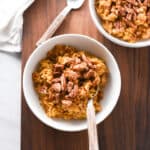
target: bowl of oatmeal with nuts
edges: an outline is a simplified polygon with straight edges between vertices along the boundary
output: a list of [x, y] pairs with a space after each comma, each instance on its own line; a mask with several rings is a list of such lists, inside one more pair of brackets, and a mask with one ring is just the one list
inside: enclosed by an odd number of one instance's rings
[[117, 64], [114, 58], [110, 52], [101, 44], [95, 40], [89, 37], [80, 35], [72, 34], [67, 34], [65, 35], [61, 35], [50, 39], [40, 46], [32, 53], [27, 62], [24, 70], [23, 77], [23, 89], [25, 98], [27, 103], [29, 107], [32, 111], [35, 116], [45, 124], [56, 129], [67, 131], [78, 131], [83, 130], [87, 128], [86, 119], [86, 109], [88, 101], [96, 92], [98, 86], [100, 90], [93, 101], [96, 113], [96, 123], [100, 123], [111, 113], [117, 102], [120, 92], [121, 85], [121, 81], [119, 69]]
[[148, 0], [89, 0], [90, 12], [93, 20], [99, 31], [108, 39], [117, 44], [127, 47], [133, 47], [133, 48], [149, 46], [150, 44], [150, 1]]
[[74, 47], [67, 45], [56, 45], [47, 54], [46, 58], [42, 59], [39, 63], [37, 69], [33, 72], [32, 77], [35, 89], [39, 97], [40, 102], [46, 113], [49, 117], [56, 118], [62, 118], [67, 120], [74, 119], [86, 119], [86, 111], [88, 100], [93, 96], [96, 92], [98, 86], [100, 88], [99, 93], [95, 96], [94, 100], [94, 104], [96, 112], [101, 111], [101, 107], [100, 102], [103, 96], [103, 91], [105, 87], [108, 80], [109, 72], [104, 60], [103, 60], [83, 51], [85, 50], [78, 50]]

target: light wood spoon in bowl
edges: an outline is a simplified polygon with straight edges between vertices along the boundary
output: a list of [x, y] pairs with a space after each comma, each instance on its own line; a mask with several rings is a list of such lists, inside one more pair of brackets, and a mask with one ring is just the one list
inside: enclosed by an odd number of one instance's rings
[[89, 145], [89, 150], [99, 150], [98, 142], [97, 129], [96, 124], [95, 109], [93, 105], [93, 98], [98, 94], [99, 90], [99, 85], [97, 89], [97, 90], [94, 96], [88, 101], [87, 108], [87, 117], [88, 129]]

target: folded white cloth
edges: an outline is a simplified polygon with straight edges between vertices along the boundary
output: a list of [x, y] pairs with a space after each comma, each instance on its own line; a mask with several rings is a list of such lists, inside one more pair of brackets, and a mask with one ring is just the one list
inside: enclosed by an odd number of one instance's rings
[[0, 0], [0, 50], [10, 52], [20, 52], [21, 50], [22, 30], [23, 22], [23, 14], [26, 9], [32, 4], [34, 0]]

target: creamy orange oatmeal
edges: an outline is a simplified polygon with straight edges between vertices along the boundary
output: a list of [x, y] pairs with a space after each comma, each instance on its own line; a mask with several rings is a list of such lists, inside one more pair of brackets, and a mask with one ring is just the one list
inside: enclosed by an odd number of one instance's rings
[[149, 39], [150, 37], [150, 0], [95, 0], [95, 5], [97, 13], [101, 20], [103, 26], [106, 31], [112, 35], [125, 41], [132, 43], [132, 42], [136, 42], [142, 40]]
[[71, 119], [82, 119], [86, 118], [86, 109], [88, 101], [92, 96], [92, 95], [96, 93], [96, 90], [99, 85], [100, 89], [99, 92], [94, 99], [95, 112], [99, 112], [101, 109], [100, 101], [103, 96], [103, 90], [107, 82], [108, 76], [108, 69], [105, 63], [102, 59], [96, 57], [82, 50], [78, 50], [72, 46], [60, 45], [56, 45], [53, 49], [48, 52], [46, 58], [40, 61], [35, 72], [34, 71], [32, 77], [35, 89], [39, 97], [41, 105], [42, 105], [46, 113], [50, 117], [56, 118]]

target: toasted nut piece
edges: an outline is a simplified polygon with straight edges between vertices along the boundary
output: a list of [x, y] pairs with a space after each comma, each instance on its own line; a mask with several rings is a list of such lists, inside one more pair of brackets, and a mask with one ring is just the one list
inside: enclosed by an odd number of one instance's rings
[[75, 58], [75, 64], [77, 64], [81, 63], [81, 59], [79, 58]]
[[78, 94], [78, 89], [79, 91], [78, 86], [79, 85], [74, 85], [74, 87], [70, 93], [69, 93], [68, 97], [73, 98]]
[[74, 59], [67, 56], [62, 56], [64, 57], [60, 56], [58, 58], [58, 63], [65, 65], [68, 64], [72, 63], [74, 60]]
[[61, 81], [61, 88], [63, 92], [66, 88], [66, 79], [64, 75], [63, 73], [60, 79]]
[[87, 72], [88, 68], [88, 67], [86, 63], [84, 62], [81, 63], [73, 66], [73, 70], [78, 71], [82, 71], [86, 70]]
[[92, 68], [93, 66], [89, 59], [86, 57], [84, 53], [82, 53], [82, 57], [81, 55], [83, 61], [85, 61], [86, 62], [88, 66]]
[[41, 94], [47, 94], [48, 93], [48, 89], [47, 86], [44, 85], [38, 88], [38, 93]]
[[64, 72], [65, 77], [72, 81], [73, 81], [77, 80], [80, 76], [80, 74], [76, 72], [69, 69], [65, 71]]
[[84, 74], [84, 78], [87, 79], [92, 78], [90, 77], [95, 77], [96, 76], [96, 72], [91, 69], [86, 73]]
[[64, 65], [60, 64], [54, 64], [54, 68], [53, 73], [54, 76], [60, 76], [62, 72], [63, 68], [64, 70]]
[[61, 78], [55, 78], [50, 82], [55, 83], [62, 81], [59, 79]]
[[69, 81], [67, 85], [67, 91], [70, 92], [71, 92], [71, 91], [73, 88], [74, 83], [70, 81]]
[[56, 92], [60, 92], [61, 90], [61, 84], [59, 83], [54, 83], [51, 87], [51, 89], [55, 91]]
[[63, 68], [64, 70], [64, 65], [60, 64], [54, 64], [54, 72], [62, 72]]

